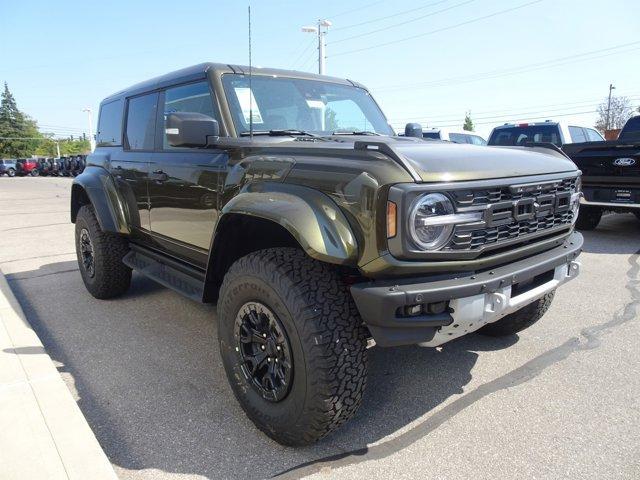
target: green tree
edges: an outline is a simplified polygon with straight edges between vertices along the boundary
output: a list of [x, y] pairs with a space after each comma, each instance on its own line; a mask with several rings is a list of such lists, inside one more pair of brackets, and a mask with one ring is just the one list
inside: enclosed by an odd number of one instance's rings
[[0, 97], [0, 157], [11, 157], [11, 158], [32, 156], [40, 142], [31, 138], [43, 138], [38, 130], [36, 122], [18, 109], [16, 101], [5, 82], [3, 91]]
[[470, 111], [468, 111], [467, 113], [466, 111], [463, 127], [464, 130], [469, 131], [474, 131], [474, 125], [470, 115]]

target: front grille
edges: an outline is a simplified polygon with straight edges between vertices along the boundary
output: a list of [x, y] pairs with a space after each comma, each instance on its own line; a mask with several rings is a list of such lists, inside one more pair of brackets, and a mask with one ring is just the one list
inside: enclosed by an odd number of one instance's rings
[[442, 250], [449, 251], [476, 251], [491, 245], [497, 245], [509, 241], [519, 243], [518, 240], [526, 241], [530, 237], [544, 231], [550, 232], [571, 226], [573, 213], [570, 207], [571, 195], [576, 192], [577, 177], [572, 177], [539, 184], [528, 184], [524, 185], [514, 184], [483, 189], [462, 190], [450, 192], [458, 211], [483, 211], [483, 221], [472, 224], [457, 225], [450, 241]]
[[458, 208], [463, 207], [480, 206], [507, 200], [515, 200], [530, 196], [535, 193], [535, 195], [564, 193], [569, 192], [575, 192], [577, 177], [562, 179], [550, 184], [540, 184], [540, 189], [535, 192], [524, 192], [520, 193], [511, 191], [511, 186], [492, 187], [487, 189], [474, 189], [454, 191], [452, 193], [453, 198]]

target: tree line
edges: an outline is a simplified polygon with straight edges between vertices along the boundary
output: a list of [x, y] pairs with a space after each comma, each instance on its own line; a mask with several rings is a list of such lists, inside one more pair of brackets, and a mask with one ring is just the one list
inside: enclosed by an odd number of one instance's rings
[[71, 137], [53, 140], [53, 134], [40, 133], [36, 121], [20, 110], [13, 95], [5, 82], [3, 91], [0, 97], [0, 158], [28, 158], [34, 155], [45, 157], [53, 157], [57, 156], [56, 142], [58, 142], [61, 156], [84, 154], [90, 152], [90, 143], [85, 134], [78, 138]]

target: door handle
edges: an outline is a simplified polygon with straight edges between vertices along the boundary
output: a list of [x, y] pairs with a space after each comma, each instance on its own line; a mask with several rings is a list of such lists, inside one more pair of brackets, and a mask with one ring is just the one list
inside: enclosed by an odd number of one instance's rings
[[166, 181], [170, 178], [169, 177], [166, 173], [161, 170], [157, 170], [150, 174], [149, 177], [150, 179], [158, 182], [162, 182]]

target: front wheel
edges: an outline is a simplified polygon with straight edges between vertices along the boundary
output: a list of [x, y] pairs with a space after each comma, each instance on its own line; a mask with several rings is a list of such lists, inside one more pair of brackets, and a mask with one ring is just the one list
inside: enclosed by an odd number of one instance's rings
[[36, 169], [35, 169], [30, 172], [31, 176], [36, 177], [39, 175], [39, 171]]
[[541, 298], [513, 313], [508, 315], [497, 321], [484, 326], [477, 331], [484, 335], [497, 337], [513, 335], [531, 326], [539, 320], [546, 312], [550, 306], [554, 297], [555, 291], [552, 291]]
[[591, 230], [595, 229], [598, 225], [601, 219], [602, 215], [602, 209], [597, 207], [589, 206], [581, 206], [579, 212], [578, 217], [576, 223], [576, 228], [580, 230]]
[[79, 268], [85, 287], [97, 299], [108, 299], [122, 294], [128, 290], [132, 274], [131, 269], [121, 261], [129, 250], [128, 243], [124, 238], [113, 233], [102, 231], [99, 224], [92, 206], [84, 205], [80, 209], [77, 215], [75, 228], [76, 250]]
[[9, 169], [8, 170], [7, 175], [10, 177], [15, 177], [16, 173], [15, 169], [11, 168]]
[[218, 304], [219, 339], [222, 359], [232, 389], [242, 408], [259, 429], [281, 444], [293, 446], [308, 445], [328, 434], [354, 415], [361, 403], [367, 373], [366, 333], [347, 286], [341, 280], [336, 271], [326, 264], [311, 259], [302, 251], [292, 248], [277, 248], [252, 253], [234, 262], [224, 279]]

